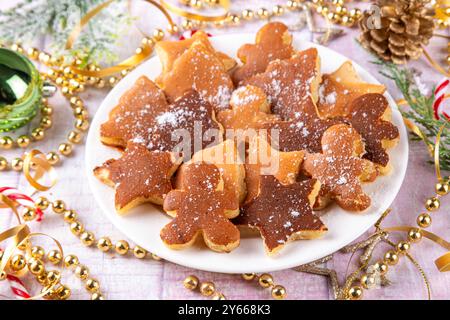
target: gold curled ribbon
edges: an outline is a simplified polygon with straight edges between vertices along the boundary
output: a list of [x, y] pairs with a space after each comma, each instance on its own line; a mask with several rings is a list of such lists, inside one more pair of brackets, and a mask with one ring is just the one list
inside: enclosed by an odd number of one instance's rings
[[20, 216], [17, 210], [17, 204], [13, 201], [3, 194], [0, 194], [0, 209], [4, 209], [7, 208], [11, 209], [17, 219], [19, 224], [21, 224], [21, 221]]
[[166, 9], [177, 15], [185, 18], [191, 20], [206, 22], [215, 22], [222, 21], [228, 17], [228, 10], [230, 6], [230, 0], [219, 0], [219, 4], [224, 10], [225, 8], [225, 13], [219, 15], [211, 16], [199, 14], [192, 12], [190, 12], [173, 4], [169, 2], [164, 0], [160, 0], [161, 5]]
[[448, 72], [434, 60], [424, 47], [422, 47], [424, 55], [426, 59], [431, 65], [434, 69], [446, 77], [450, 77], [450, 73]]
[[[440, 272], [445, 272], [450, 271], [450, 247], [450, 243], [445, 240], [437, 235], [431, 232], [425, 230], [421, 230], [422, 235], [426, 238], [438, 244], [445, 249], [449, 251], [445, 254], [436, 260], [435, 261], [436, 266]], [[414, 227], [408, 226], [399, 226], [386, 228], [384, 230], [388, 232], [395, 231], [403, 232], [407, 232]]]
[[440, 128], [438, 133], [436, 137], [436, 141], [434, 149], [434, 161], [436, 176], [439, 182], [442, 182], [443, 180], [441, 175], [440, 164], [440, 153], [439, 153], [441, 138], [443, 131], [445, 128], [448, 122], [446, 121]]
[[[55, 170], [46, 159], [44, 154], [38, 150], [32, 150], [25, 155], [23, 165], [23, 171], [26, 178], [30, 185], [37, 190], [42, 191], [46, 191], [52, 188], [56, 184], [57, 180], [57, 176]], [[38, 182], [47, 172], [50, 176], [51, 182], [49, 186], [44, 185]], [[33, 176], [31, 172], [33, 166], [35, 166], [35, 175]]]
[[[72, 66], [71, 69], [74, 73], [84, 76], [91, 77], [106, 77], [131, 68], [136, 66], [149, 57], [153, 51], [153, 46], [148, 44], [144, 44], [141, 51], [117, 64], [115, 66], [104, 68], [100, 70], [90, 70], [82, 69]], [[84, 16], [73, 30], [68, 38], [65, 46], [66, 50], [70, 50], [73, 46], [75, 42], [82, 30], [89, 21], [115, 1], [109, 0], [95, 7]], [[163, 13], [171, 26], [176, 26], [170, 15], [164, 7], [156, 1], [150, 0], [144, 0], [155, 7]]]

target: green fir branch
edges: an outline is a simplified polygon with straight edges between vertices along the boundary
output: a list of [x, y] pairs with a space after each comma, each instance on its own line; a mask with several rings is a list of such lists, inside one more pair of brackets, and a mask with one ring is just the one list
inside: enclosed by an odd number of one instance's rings
[[[419, 126], [425, 136], [425, 143], [434, 149], [436, 137], [441, 127], [449, 121], [442, 116], [440, 120], [434, 119], [433, 103], [435, 98], [434, 93], [427, 95], [421, 92], [419, 85], [415, 80], [413, 70], [400, 67], [392, 63], [380, 59], [373, 62], [381, 67], [380, 74], [394, 81], [396, 85], [409, 105], [409, 110], [404, 110], [400, 107], [400, 111], [404, 117], [412, 121]], [[443, 130], [439, 149], [441, 169], [448, 171], [450, 170], [450, 125]], [[416, 135], [413, 139], [417, 140]]]
[[65, 50], [65, 44], [70, 34], [81, 18], [89, 11], [98, 5], [104, 2], [104, 0], [24, 0], [9, 10], [0, 11], [0, 42], [9, 43], [17, 42], [26, 44], [30, 44], [38, 37], [44, 35], [50, 35], [53, 54], [81, 58], [84, 64], [93, 63], [111, 63], [119, 59], [116, 53], [119, 37], [131, 23], [132, 19], [129, 15], [126, 6], [126, 1], [117, 1], [106, 8], [89, 22], [83, 29], [70, 52]]

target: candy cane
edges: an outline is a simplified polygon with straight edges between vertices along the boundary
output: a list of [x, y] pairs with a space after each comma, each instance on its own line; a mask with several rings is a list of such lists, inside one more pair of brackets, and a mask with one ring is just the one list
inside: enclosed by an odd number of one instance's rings
[[[7, 197], [11, 200], [16, 202], [21, 205], [26, 207], [30, 207], [34, 208], [35, 204], [34, 200], [30, 197], [20, 192], [16, 189], [11, 187], [0, 187], [0, 193], [4, 194]], [[41, 209], [37, 208], [36, 207], [37, 221], [41, 221], [43, 217], [43, 213]]]
[[31, 297], [31, 296], [21, 280], [19, 278], [12, 275], [7, 275], [7, 279], [9, 283], [11, 290], [15, 296], [20, 298], [27, 299]]
[[[450, 80], [449, 79], [445, 79], [439, 84], [435, 90], [434, 95], [435, 93], [435, 100], [433, 104], [434, 115], [435, 119], [440, 120], [440, 118], [439, 114], [441, 110], [442, 104], [445, 99], [446, 91], [450, 84]], [[450, 115], [444, 111], [442, 111], [442, 113], [449, 121], [450, 119]]]

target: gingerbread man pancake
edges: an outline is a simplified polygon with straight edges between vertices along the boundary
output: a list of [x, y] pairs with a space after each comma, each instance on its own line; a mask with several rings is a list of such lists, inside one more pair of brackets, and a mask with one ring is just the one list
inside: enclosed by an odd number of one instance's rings
[[234, 87], [230, 77], [226, 71], [226, 69], [220, 59], [214, 54], [201, 42], [195, 41], [188, 50], [183, 53], [175, 62], [171, 71], [166, 74], [162, 80], [161, 85], [167, 96], [169, 101], [173, 102], [175, 100], [187, 91], [193, 89], [200, 93], [203, 98], [212, 104], [217, 112], [229, 108], [229, 102]]
[[237, 53], [238, 58], [242, 61], [243, 65], [237, 68], [233, 74], [233, 80], [236, 85], [238, 85], [243, 81], [259, 73], [264, 72], [271, 61], [278, 60], [282, 60], [290, 58], [295, 52], [292, 46], [292, 37], [288, 31], [288, 27], [282, 23], [278, 22], [272, 22], [263, 26], [258, 32], [256, 36], [255, 44], [246, 44], [241, 47], [240, 48]]
[[181, 188], [181, 183], [185, 178], [185, 170], [190, 164], [203, 162], [205, 163], [214, 164], [220, 170], [224, 183], [224, 191], [235, 194], [240, 204], [245, 199], [246, 195], [245, 172], [243, 161], [238, 153], [235, 142], [232, 140], [227, 140], [217, 145], [204, 149], [195, 153], [190, 161], [182, 165], [178, 171], [175, 184], [176, 188]]
[[[355, 211], [361, 211], [366, 209], [371, 205], [371, 200], [369, 196], [365, 194], [361, 186], [361, 177], [365, 176], [367, 180], [376, 178], [377, 173], [375, 168], [369, 161], [359, 158], [365, 153], [364, 144], [360, 135], [350, 126], [344, 124], [340, 124], [331, 127], [325, 132], [321, 140], [323, 152], [317, 153], [307, 154], [303, 166], [306, 173], [321, 182], [322, 186], [320, 194], [321, 197], [328, 197], [335, 200], [339, 206], [346, 210]], [[321, 198], [319, 202], [319, 208], [328, 202]]]
[[246, 173], [247, 193], [246, 203], [255, 198], [258, 194], [260, 187], [260, 179], [262, 175], [272, 175], [283, 184], [291, 184], [295, 182], [305, 155], [305, 151], [281, 152], [272, 148], [270, 144], [263, 138], [255, 135], [249, 142], [248, 153], [246, 159], [245, 169]]
[[186, 167], [180, 189], [171, 191], [164, 200], [164, 210], [175, 218], [161, 230], [160, 236], [164, 243], [172, 249], [181, 249], [192, 245], [201, 234], [205, 243], [210, 249], [219, 252], [228, 252], [235, 248], [239, 245], [240, 237], [239, 229], [229, 220], [239, 214], [239, 203], [234, 194], [223, 191], [223, 181], [219, 170], [215, 165], [202, 163], [194, 163]]
[[262, 89], [254, 86], [244, 86], [235, 90], [233, 93], [230, 101], [231, 109], [221, 111], [218, 115], [218, 121], [223, 125], [225, 129], [241, 129], [245, 130], [251, 128], [259, 128], [261, 123], [277, 120], [279, 118], [275, 115], [271, 114], [270, 105], [264, 92]]
[[398, 128], [389, 121], [391, 109], [387, 100], [382, 94], [371, 93], [363, 95], [352, 101], [349, 107], [350, 113], [348, 117], [348, 121], [359, 133], [362, 137], [365, 144], [366, 152], [363, 157], [376, 164], [380, 170], [382, 174], [386, 174], [389, 170], [388, 166], [389, 160], [389, 156], [386, 151], [386, 149], [394, 147], [399, 139], [399, 133]]
[[[185, 93], [165, 110], [154, 117], [153, 125], [147, 128], [148, 141], [144, 139], [147, 144], [149, 150], [165, 151], [174, 152], [178, 154], [183, 151], [184, 158], [189, 158], [194, 152], [196, 147], [198, 147], [202, 149], [212, 144], [221, 142], [223, 133], [221, 125], [216, 122], [213, 107], [195, 91], [191, 90]], [[211, 139], [205, 139], [198, 134], [204, 134], [208, 132], [214, 132], [217, 134], [211, 136]], [[174, 150], [184, 142], [182, 150]], [[200, 139], [201, 144], [198, 146], [194, 142]]]
[[384, 85], [379, 85], [363, 82], [356, 72], [351, 62], [347, 61], [341, 65], [341, 67], [332, 73], [323, 76], [323, 81], [319, 89], [319, 94], [318, 109], [321, 116], [329, 118], [330, 117], [346, 116], [350, 112], [349, 108], [354, 100], [362, 95], [370, 93], [384, 93], [385, 89]]
[[291, 58], [286, 60], [279, 60], [271, 62], [264, 73], [259, 74], [243, 82], [243, 84], [256, 86], [263, 89], [271, 103], [273, 113], [279, 114], [284, 120], [289, 120], [293, 114], [303, 111], [303, 106], [311, 96], [315, 103], [318, 98], [318, 87], [321, 80], [320, 67], [320, 59], [316, 48], [311, 48], [306, 50], [298, 52]]
[[100, 137], [102, 142], [107, 145], [116, 146], [125, 148], [129, 140], [146, 137], [148, 127], [152, 124], [155, 114], [169, 107], [164, 94], [151, 80], [142, 75], [135, 83], [120, 99], [118, 104], [110, 113], [108, 121], [102, 124], [100, 130]]
[[304, 102], [302, 107], [303, 111], [301, 112], [296, 112], [290, 115], [293, 120], [285, 121], [275, 121], [265, 123], [262, 127], [269, 130], [278, 130], [279, 143], [274, 147], [282, 151], [287, 152], [303, 150], [314, 153], [315, 152], [321, 152], [322, 149], [321, 140], [323, 133], [330, 127], [336, 124], [344, 122], [340, 119], [321, 119], [318, 114], [317, 109], [310, 96]]
[[191, 38], [179, 41], [160, 41], [156, 43], [155, 48], [156, 52], [161, 60], [162, 68], [162, 74], [157, 78], [156, 82], [160, 84], [165, 75], [172, 70], [173, 66], [175, 62], [184, 52], [188, 50], [193, 43], [197, 41], [202, 43], [211, 53], [216, 55], [220, 59], [224, 66], [227, 71], [233, 69], [236, 65], [236, 61], [232, 58], [223, 53], [215, 51], [208, 38], [208, 34], [200, 30], [194, 33]]
[[111, 187], [115, 188], [115, 204], [118, 214], [124, 214], [134, 207], [146, 202], [158, 204], [162, 204], [164, 198], [172, 189], [171, 178], [179, 165], [170, 152], [151, 152], [143, 145], [129, 142], [124, 154], [118, 159], [112, 159], [107, 161], [101, 166], [94, 169], [94, 175], [103, 182]]
[[301, 239], [313, 239], [321, 236], [328, 230], [322, 222], [313, 212], [312, 207], [320, 188], [320, 183], [314, 179], [307, 180], [287, 185], [282, 184], [274, 177], [270, 175], [263, 175], [261, 178], [258, 196], [244, 205], [239, 216], [233, 220], [234, 224], [255, 228], [259, 230], [264, 241], [266, 251], [270, 256], [283, 248], [285, 244], [291, 241]]

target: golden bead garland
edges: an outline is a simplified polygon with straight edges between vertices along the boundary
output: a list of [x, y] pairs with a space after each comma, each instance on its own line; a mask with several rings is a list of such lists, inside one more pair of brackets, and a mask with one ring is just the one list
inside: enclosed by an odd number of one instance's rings
[[[161, 258], [154, 254], [137, 245], [133, 247], [125, 240], [118, 240], [117, 242], [113, 243], [109, 237], [102, 237], [97, 239], [94, 233], [87, 230], [82, 222], [78, 219], [78, 215], [76, 211], [67, 208], [63, 200], [57, 200], [50, 202], [46, 197], [39, 197], [36, 201], [36, 207], [44, 211], [51, 208], [53, 212], [59, 216], [61, 216], [68, 225], [71, 232], [78, 237], [83, 245], [87, 247], [92, 247], [94, 246], [101, 251], [106, 253], [110, 253], [114, 252], [120, 255], [126, 255], [132, 253], [137, 259], [151, 258], [160, 262]], [[35, 208], [26, 207], [22, 212], [22, 216], [25, 221], [32, 221], [37, 217]]]
[[246, 274], [242, 274], [242, 278], [247, 281], [251, 281], [255, 280], [258, 281], [259, 285], [264, 288], [271, 288], [271, 294], [273, 298], [277, 300], [281, 300], [285, 298], [287, 294], [286, 289], [282, 286], [274, 283], [273, 276], [269, 274], [265, 273], [258, 275], [254, 273], [244, 273]]
[[[81, 143], [84, 133], [89, 129], [89, 114], [81, 98], [72, 93], [65, 92], [63, 87], [56, 81], [53, 82], [60, 87], [65, 96], [69, 101], [75, 119], [74, 126], [67, 134], [67, 140], [60, 143], [57, 150], [46, 153], [46, 159], [51, 165], [55, 165], [59, 162], [61, 157], [67, 157], [71, 155], [76, 144]], [[34, 48], [25, 50], [18, 44], [13, 44], [10, 48], [17, 52], [25, 54], [31, 59], [51, 66], [55, 66], [59, 63], [49, 54]], [[53, 113], [53, 109], [48, 103], [47, 99], [43, 99], [44, 104], [41, 111], [44, 117], [41, 119], [40, 126], [34, 129], [31, 134], [32, 138], [37, 141], [42, 140], [45, 135], [45, 129], [50, 127], [52, 123], [51, 116]], [[15, 171], [22, 171], [24, 162], [23, 157], [18, 157], [9, 161], [4, 157], [0, 155], [0, 171], [11, 169]], [[14, 140], [9, 137], [5, 140], [4, 137], [0, 141], [0, 146], [4, 149], [9, 149], [14, 145]], [[31, 140], [29, 136], [19, 136], [16, 141], [17, 145], [25, 148]], [[42, 76], [45, 80], [49, 79], [53, 81], [54, 79], [46, 73]]]
[[198, 278], [194, 275], [190, 275], [184, 279], [183, 284], [185, 288], [192, 291], [199, 290], [200, 294], [206, 297], [210, 297], [213, 300], [226, 300], [226, 298], [223, 293], [217, 291], [214, 283], [209, 281], [207, 282], [200, 282]]
[[[412, 227], [407, 233], [407, 239], [402, 240], [395, 244], [394, 243], [395, 249], [387, 251], [384, 255], [383, 259], [368, 268], [376, 271], [383, 275], [384, 275], [388, 272], [390, 268], [396, 265], [402, 257], [406, 255], [414, 243], [420, 242], [423, 237], [423, 229], [427, 228], [431, 225], [432, 221], [430, 213], [437, 211], [440, 206], [440, 198], [448, 194], [449, 192], [449, 179], [436, 183], [435, 187], [436, 195], [427, 199], [425, 202], [425, 207], [427, 211], [419, 214], [416, 220], [418, 227]], [[371, 284], [370, 286], [372, 274], [364, 273], [361, 278], [359, 285], [353, 286], [346, 291], [346, 298], [352, 300], [360, 300], [363, 296], [363, 291], [372, 288]]]

